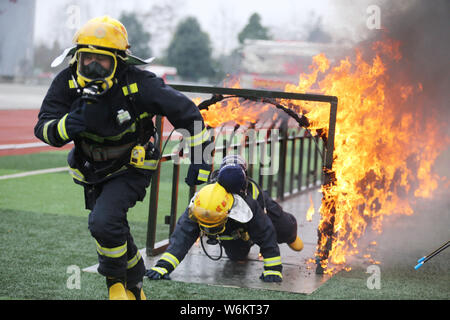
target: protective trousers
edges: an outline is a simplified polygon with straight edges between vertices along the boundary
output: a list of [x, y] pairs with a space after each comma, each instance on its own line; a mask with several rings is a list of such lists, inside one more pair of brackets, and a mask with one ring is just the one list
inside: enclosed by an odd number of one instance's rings
[[[277, 238], [277, 243], [292, 243], [297, 238], [297, 220], [293, 215], [283, 210], [281, 206], [277, 202], [272, 199], [267, 191], [263, 191], [264, 193], [267, 216], [268, 216], [275, 229]], [[231, 240], [222, 241], [222, 245], [228, 257], [232, 260], [245, 260], [253, 244], [252, 241], [245, 241], [241, 239]]]
[[224, 249], [226, 254], [230, 260], [237, 261], [239, 261], [246, 260], [249, 252], [253, 243], [250, 241], [245, 241], [241, 239], [235, 239], [237, 240], [222, 241], [222, 245]]
[[272, 199], [267, 191], [263, 191], [265, 196], [265, 202], [267, 214], [271, 220], [274, 227], [276, 231], [277, 237], [277, 244], [285, 243], [289, 244], [296, 240], [297, 232], [297, 220], [291, 213], [285, 212], [282, 208], [277, 202]]
[[143, 200], [151, 179], [151, 174], [142, 174], [134, 170], [130, 170], [125, 173], [104, 182], [100, 185], [96, 186], [96, 198], [89, 216], [89, 229], [96, 242], [99, 263], [98, 272], [103, 275], [109, 277], [126, 277], [127, 287], [131, 288], [143, 279], [145, 268], [143, 261], [135, 244], [131, 234], [127, 219], [127, 212], [131, 208], [139, 201]]

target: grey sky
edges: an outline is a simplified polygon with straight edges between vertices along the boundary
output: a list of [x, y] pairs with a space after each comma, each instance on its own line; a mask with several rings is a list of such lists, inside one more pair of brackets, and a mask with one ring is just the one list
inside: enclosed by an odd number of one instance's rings
[[[36, 0], [35, 42], [48, 41], [52, 43], [56, 38], [65, 46], [70, 45], [71, 37], [76, 30], [70, 30], [67, 23], [71, 13], [69, 7], [74, 5], [80, 8], [80, 24], [95, 16], [107, 14], [117, 18], [121, 11], [133, 11], [138, 13], [149, 12], [153, 5], [158, 4], [171, 3], [176, 5], [177, 21], [187, 16], [195, 16], [199, 21], [203, 29], [208, 32], [213, 42], [216, 53], [228, 52], [237, 46], [237, 35], [247, 22], [250, 15], [255, 12], [261, 15], [263, 25], [268, 26], [275, 38], [285, 40], [301, 40], [310, 24], [318, 17], [322, 18], [323, 29], [333, 35], [334, 41], [358, 41], [364, 38], [366, 31], [364, 27], [367, 16], [366, 9], [370, 1], [334, 0], [317, 0], [313, 1], [297, 0], [196, 0], [153, 0], [149, 1], [135, 0], [122, 1], [116, 0], [96, 0], [95, 2], [87, 0]], [[163, 36], [159, 38], [154, 36], [154, 41], [152, 45], [157, 53], [166, 47], [169, 39]]]

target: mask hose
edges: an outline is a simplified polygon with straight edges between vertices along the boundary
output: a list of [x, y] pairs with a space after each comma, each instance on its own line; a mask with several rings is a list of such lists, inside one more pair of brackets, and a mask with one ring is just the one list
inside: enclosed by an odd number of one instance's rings
[[[221, 259], [223, 252], [223, 248], [221, 244], [217, 239], [208, 239], [207, 242], [210, 241], [209, 244], [219, 244], [220, 250], [219, 256], [215, 258], [214, 258], [210, 255], [208, 253], [206, 249], [203, 240], [204, 234], [203, 232], [200, 236], [200, 240], [202, 248], [207, 257], [214, 261], [219, 261], [217, 260]], [[211, 242], [215, 240], [216, 242], [217, 243], [213, 243]]]

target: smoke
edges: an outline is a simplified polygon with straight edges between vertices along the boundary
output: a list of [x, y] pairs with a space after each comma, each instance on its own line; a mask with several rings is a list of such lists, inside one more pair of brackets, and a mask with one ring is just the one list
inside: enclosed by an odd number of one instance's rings
[[[446, 0], [427, 1], [423, 0], [403, 0], [386, 3], [380, 7], [385, 31], [388, 36], [401, 42], [400, 47], [403, 57], [400, 66], [410, 79], [421, 83], [423, 87], [423, 93], [417, 97], [420, 101], [413, 105], [422, 106], [439, 114], [440, 119], [446, 121], [449, 117], [450, 87], [450, 67], [448, 56], [450, 45], [447, 36], [450, 29], [450, 20], [448, 14], [450, 10], [450, 2]], [[448, 136], [450, 132], [445, 124], [446, 132], [442, 132]], [[419, 118], [427, 114], [417, 114]]]
[[[450, 91], [448, 90], [450, 82], [449, 74], [450, 68], [448, 61], [448, 54], [450, 47], [448, 39], [448, 30], [450, 30], [450, 20], [448, 16], [450, 9], [450, 2], [446, 0], [427, 1], [423, 0], [398, 0], [394, 1], [384, 0], [342, 0], [336, 8], [337, 14], [342, 17], [337, 21], [345, 21], [353, 27], [348, 29], [347, 36], [360, 43], [356, 46], [367, 46], [367, 51], [371, 51], [371, 44], [375, 41], [389, 38], [400, 41], [400, 49], [403, 56], [398, 67], [413, 80], [423, 85], [423, 95], [427, 100], [426, 104], [449, 116]], [[371, 8], [378, 8], [380, 28], [374, 28], [369, 26], [372, 14]], [[339, 35], [334, 34], [335, 40], [344, 41], [339, 39]]]
[[[382, 268], [406, 268], [412, 271], [418, 259], [432, 252], [450, 239], [450, 233], [449, 229], [450, 223], [450, 199], [442, 194], [434, 197], [432, 200], [418, 200], [414, 205], [414, 214], [411, 216], [392, 216], [385, 218], [383, 230], [381, 234], [376, 234], [370, 231], [359, 241], [358, 245], [362, 251], [360, 256], [352, 257], [349, 262], [351, 266], [366, 265], [378, 262]], [[450, 250], [447, 249], [428, 262], [421, 270], [445, 271], [446, 272], [450, 271]], [[362, 255], [370, 254], [370, 260]], [[376, 245], [372, 245], [375, 240]]]
[[[421, 89], [414, 92], [409, 99], [410, 103], [398, 109], [398, 113], [411, 112], [422, 129], [421, 137], [417, 137], [417, 133], [411, 134], [411, 143], [428, 135], [430, 126], [437, 124], [439, 132], [438, 136], [444, 146], [434, 164], [434, 170], [441, 179], [439, 188], [434, 194], [432, 199], [411, 198], [414, 214], [410, 216], [388, 216], [383, 223], [383, 234], [377, 235], [368, 233], [361, 241], [360, 245], [373, 253], [373, 258], [380, 261], [382, 265], [391, 265], [406, 264], [412, 268], [420, 257], [429, 253], [450, 239], [450, 201], [449, 197], [450, 161], [450, 127], [447, 122], [450, 117], [450, 84], [448, 54], [450, 47], [448, 39], [450, 2], [446, 0], [426, 1], [408, 1], [379, 2], [382, 21], [382, 29], [373, 33], [366, 42], [369, 50], [369, 43], [388, 38], [400, 41], [400, 50], [403, 57], [396, 66], [389, 70], [390, 81], [392, 85], [405, 79], [413, 83], [420, 83]], [[450, 270], [450, 250], [448, 249], [432, 260], [433, 265], [439, 269]], [[369, 246], [372, 241], [377, 241], [376, 249]]]

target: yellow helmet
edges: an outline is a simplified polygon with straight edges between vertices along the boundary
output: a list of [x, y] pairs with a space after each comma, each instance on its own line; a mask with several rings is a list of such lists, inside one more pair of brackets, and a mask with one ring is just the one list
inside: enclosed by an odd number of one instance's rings
[[196, 221], [205, 232], [209, 234], [217, 234], [224, 231], [228, 215], [233, 205], [234, 201], [233, 195], [229, 193], [218, 183], [215, 183], [204, 186], [196, 195], [193, 199], [188, 209], [189, 211], [189, 216], [192, 220]]
[[121, 22], [108, 16], [100, 16], [102, 17], [97, 17], [90, 20], [78, 30], [73, 39], [73, 42], [78, 45], [82, 45], [100, 47], [124, 51], [131, 47], [128, 42], [128, 35], [126, 29]]
[[77, 82], [81, 87], [85, 87], [86, 83], [93, 81], [100, 82], [104, 90], [113, 85], [113, 80], [117, 66], [117, 51], [126, 51], [130, 46], [128, 42], [128, 35], [126, 29], [121, 22], [108, 16], [102, 16], [90, 20], [78, 30], [73, 39], [78, 48], [74, 56], [77, 62]]
[[[61, 64], [67, 56], [73, 57], [68, 64], [73, 65], [77, 61], [77, 82], [81, 87], [85, 87], [86, 83], [94, 80], [94, 76], [99, 75], [95, 79], [101, 78], [103, 83], [102, 86], [105, 90], [106, 82], [109, 86], [113, 85], [113, 78], [116, 71], [118, 57], [128, 65], [146, 65], [152, 62], [154, 57], [145, 60], [132, 55], [129, 49], [130, 45], [128, 41], [128, 37], [127, 30], [121, 22], [108, 16], [102, 16], [91, 19], [78, 30], [72, 39], [75, 46], [66, 49], [52, 62], [51, 66], [56, 67]], [[81, 70], [80, 67], [83, 56], [82, 49], [85, 55], [97, 55], [105, 61], [110, 61], [111, 67], [103, 70], [93, 67], [92, 70]], [[101, 71], [96, 73], [96, 69]]]

